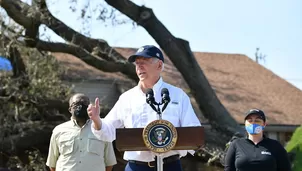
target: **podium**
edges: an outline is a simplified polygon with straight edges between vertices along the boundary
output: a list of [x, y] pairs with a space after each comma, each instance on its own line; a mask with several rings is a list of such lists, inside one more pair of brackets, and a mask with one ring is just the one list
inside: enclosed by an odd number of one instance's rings
[[[116, 148], [120, 151], [149, 151], [144, 142], [142, 135], [144, 128], [119, 128], [121, 129], [116, 129]], [[172, 150], [195, 150], [199, 148], [200, 146], [204, 145], [204, 127], [200, 126], [198, 127], [176, 127], [177, 132], [178, 136], [178, 139], [175, 146]]]
[[[157, 158], [157, 171], [163, 171], [163, 154], [171, 150], [196, 150], [204, 145], [204, 129], [202, 126], [190, 127], [175, 127], [172, 123], [167, 120], [162, 120], [162, 113], [165, 109], [170, 101], [169, 92], [167, 88], [163, 88], [161, 93], [162, 99], [162, 103], [155, 102], [153, 90], [149, 89], [146, 94], [146, 101], [150, 106], [158, 115], [158, 119], [151, 122], [144, 128], [130, 128], [116, 129], [116, 148], [120, 151], [152, 151], [156, 154]], [[162, 109], [159, 105], [163, 105]], [[154, 106], [156, 104], [157, 108]]]

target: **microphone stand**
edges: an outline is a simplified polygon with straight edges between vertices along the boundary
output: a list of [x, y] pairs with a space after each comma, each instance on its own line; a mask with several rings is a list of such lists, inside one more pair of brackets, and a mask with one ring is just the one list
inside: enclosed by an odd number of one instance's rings
[[[163, 171], [163, 153], [157, 153], [156, 156], [157, 156], [156, 160], [157, 164], [157, 171]], [[166, 104], [164, 103], [158, 103], [154, 101], [153, 103], [157, 106], [157, 110], [155, 110], [158, 115], [158, 119], [161, 120], [162, 120], [162, 113], [164, 111], [160, 109], [160, 105]], [[154, 104], [149, 104], [152, 105]]]
[[161, 105], [163, 104], [161, 103], [154, 102], [154, 103], [157, 107], [157, 110], [156, 111], [158, 115], [158, 119], [161, 120], [162, 120], [162, 112], [164, 111], [161, 111], [160, 106]]

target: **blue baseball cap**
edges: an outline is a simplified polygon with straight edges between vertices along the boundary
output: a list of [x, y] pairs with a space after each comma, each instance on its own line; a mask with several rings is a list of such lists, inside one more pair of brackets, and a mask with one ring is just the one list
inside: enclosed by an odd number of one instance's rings
[[157, 58], [163, 61], [164, 63], [164, 59], [163, 54], [160, 49], [155, 46], [151, 45], [146, 45], [141, 47], [140, 47], [135, 54], [130, 56], [128, 59], [129, 62], [135, 62], [136, 57], [153, 58]]

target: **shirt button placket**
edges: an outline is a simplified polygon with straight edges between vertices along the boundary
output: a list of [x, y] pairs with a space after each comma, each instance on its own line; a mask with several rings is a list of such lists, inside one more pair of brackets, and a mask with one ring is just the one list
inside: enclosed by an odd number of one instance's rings
[[[82, 158], [84, 154], [83, 151], [85, 150], [83, 150], [85, 143], [83, 136], [84, 132], [83, 130], [82, 132], [82, 128], [79, 133], [80, 140], [79, 145], [80, 152], [79, 150], [80, 154], [80, 155]], [[81, 163], [81, 162], [82, 161], [78, 162]]]

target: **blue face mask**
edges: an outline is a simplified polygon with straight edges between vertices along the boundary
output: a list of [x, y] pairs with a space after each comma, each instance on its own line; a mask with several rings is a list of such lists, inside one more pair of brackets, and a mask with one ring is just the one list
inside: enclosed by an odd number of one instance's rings
[[250, 124], [245, 126], [246, 131], [250, 134], [257, 134], [261, 133], [264, 128], [265, 127], [258, 124]]

